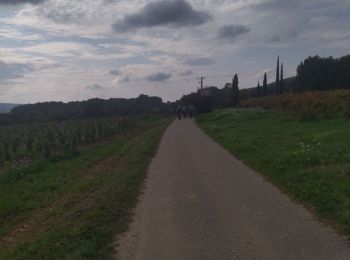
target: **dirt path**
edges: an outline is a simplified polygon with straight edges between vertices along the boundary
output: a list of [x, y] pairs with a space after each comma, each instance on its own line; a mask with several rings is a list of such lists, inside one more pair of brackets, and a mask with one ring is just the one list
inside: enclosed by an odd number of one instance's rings
[[192, 120], [176, 121], [166, 131], [157, 154], [151, 165], [145, 192], [140, 199], [135, 218], [128, 232], [118, 241], [119, 259], [166, 260], [243, 259], [350, 259], [350, 250], [347, 243], [330, 230], [315, 221], [308, 211], [292, 202], [289, 198], [255, 172], [244, 165], [204, 134]]

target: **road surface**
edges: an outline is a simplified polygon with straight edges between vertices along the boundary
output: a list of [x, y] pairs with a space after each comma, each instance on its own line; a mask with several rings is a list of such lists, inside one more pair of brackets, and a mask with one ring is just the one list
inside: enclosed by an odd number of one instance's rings
[[203, 133], [192, 120], [174, 121], [165, 133], [156, 156], [151, 164], [144, 194], [141, 195], [139, 204], [136, 210], [134, 220], [127, 233], [118, 239], [118, 259], [162, 260], [249, 259], [291, 259], [295, 260], [304, 259], [350, 259], [350, 252], [348, 243], [334, 232], [316, 221], [307, 210], [293, 202], [258, 174], [243, 164]]

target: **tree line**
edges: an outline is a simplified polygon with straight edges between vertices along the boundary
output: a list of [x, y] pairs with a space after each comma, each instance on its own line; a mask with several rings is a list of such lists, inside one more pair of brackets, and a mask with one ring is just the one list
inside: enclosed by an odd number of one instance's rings
[[199, 89], [195, 92], [188, 95], [184, 95], [180, 100], [172, 103], [164, 103], [160, 97], [150, 97], [146, 95], [141, 95], [137, 98], [128, 99], [118, 98], [113, 98], [108, 100], [98, 99], [91, 99], [86, 101], [65, 103], [61, 102], [50, 102], [25, 105], [16, 107], [8, 114], [0, 114], [0, 125], [6, 125], [19, 123], [75, 120], [93, 118], [147, 114], [168, 114], [175, 110], [176, 106], [182, 103], [195, 105], [197, 109], [200, 113], [210, 112], [213, 108], [224, 108], [237, 106], [240, 100], [245, 99], [275, 95], [280, 95], [286, 92], [299, 92], [315, 90], [346, 89], [350, 87], [350, 55], [336, 59], [331, 57], [327, 58], [320, 58], [319, 56], [309, 57], [299, 64], [297, 71], [297, 76], [286, 79], [284, 77], [284, 63], [280, 63], [280, 57], [277, 58], [276, 75], [275, 82], [268, 84], [267, 72], [265, 73], [261, 86], [259, 81], [257, 87], [248, 89], [239, 89], [239, 82], [238, 75], [235, 74], [231, 83], [226, 83], [222, 89], [212, 86]]
[[145, 95], [140, 95], [139, 97], [130, 99], [118, 98], [114, 98], [107, 100], [97, 98], [84, 101], [64, 103], [62, 102], [49, 102], [23, 105], [13, 108], [9, 114], [0, 114], [0, 125], [6, 125], [22, 123], [35, 122], [66, 121], [85, 119], [108, 117], [137, 115], [152, 114], [170, 114], [170, 106], [162, 101], [162, 99], [158, 97], [152, 97]]
[[322, 58], [318, 56], [310, 57], [301, 62], [297, 69], [297, 77], [298, 83], [296, 87], [296, 91], [300, 92], [305, 91], [322, 90], [343, 89], [350, 89], [350, 55], [339, 58], [327, 57], [329, 58]]
[[259, 80], [257, 87], [238, 90], [238, 77], [236, 74], [232, 83], [226, 83], [222, 89], [212, 86], [202, 89], [200, 89], [196, 92], [182, 97], [177, 103], [190, 103], [196, 105], [200, 112], [209, 112], [213, 109], [218, 108], [224, 108], [237, 106], [240, 100], [263, 97], [281, 95], [285, 93], [291, 93], [318, 90], [350, 89], [350, 55], [339, 58], [327, 57], [329, 58], [322, 58], [318, 56], [310, 57], [301, 62], [297, 69], [297, 77], [284, 78], [284, 63], [280, 63], [280, 58], [278, 55], [275, 73], [276, 77], [274, 82], [268, 84], [268, 77], [266, 72], [261, 85]]
[[277, 60], [276, 77], [275, 82], [268, 85], [267, 82], [267, 74], [264, 75], [263, 86], [260, 86], [260, 81], [256, 88], [246, 90], [246, 98], [260, 97], [272, 95], [278, 95], [287, 92], [301, 92], [318, 90], [319, 91], [339, 89], [350, 89], [350, 55], [345, 56], [338, 58], [329, 57], [327, 58], [322, 58], [318, 56], [309, 57], [299, 64], [297, 68], [297, 74], [295, 78], [290, 78], [287, 85], [284, 78], [284, 73], [283, 62], [280, 68], [279, 56]]

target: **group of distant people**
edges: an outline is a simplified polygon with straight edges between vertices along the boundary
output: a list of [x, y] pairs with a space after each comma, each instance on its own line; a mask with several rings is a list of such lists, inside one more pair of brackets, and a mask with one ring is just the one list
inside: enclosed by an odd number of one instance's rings
[[188, 118], [192, 118], [196, 115], [197, 111], [195, 107], [196, 106], [183, 104], [177, 107], [176, 112], [178, 119], [180, 120]]

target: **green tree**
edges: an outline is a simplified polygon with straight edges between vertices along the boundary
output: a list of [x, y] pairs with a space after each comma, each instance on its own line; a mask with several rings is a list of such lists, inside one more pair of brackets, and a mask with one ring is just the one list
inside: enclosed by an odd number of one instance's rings
[[279, 74], [280, 70], [279, 61], [279, 55], [277, 61], [276, 75], [275, 90], [277, 95], [280, 94], [280, 78]]
[[261, 89], [260, 82], [258, 82], [257, 89], [257, 96], [260, 97], [261, 97]]
[[280, 86], [280, 94], [283, 94], [284, 92], [284, 67], [283, 69], [284, 65], [282, 62], [281, 67], [280, 84], [279, 82]]
[[320, 56], [309, 57], [300, 64], [297, 69], [298, 91], [326, 90], [337, 89], [350, 89], [350, 55], [348, 55], [343, 57], [336, 59], [332, 57], [324, 58], [318, 57]]
[[267, 75], [266, 71], [264, 75], [263, 86], [264, 96], [267, 96], [268, 95], [267, 84]]
[[236, 73], [233, 79], [232, 85], [233, 95], [233, 106], [237, 106], [239, 103], [239, 83], [238, 76]]

